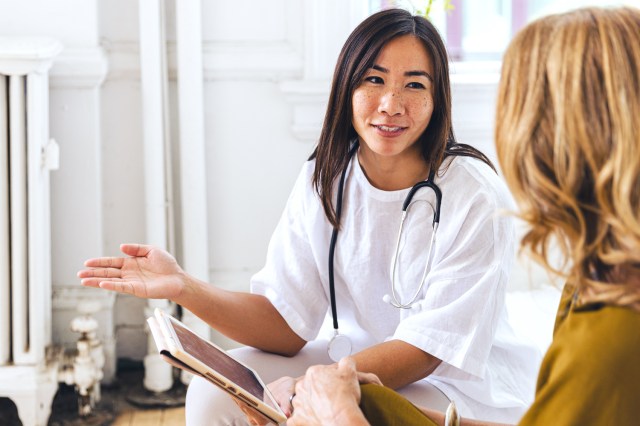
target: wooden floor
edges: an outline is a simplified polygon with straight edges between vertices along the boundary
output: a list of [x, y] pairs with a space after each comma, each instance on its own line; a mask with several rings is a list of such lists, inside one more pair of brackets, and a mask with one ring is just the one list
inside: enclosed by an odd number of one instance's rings
[[178, 408], [134, 410], [125, 411], [120, 414], [112, 424], [112, 426], [178, 426], [185, 425], [184, 407], [176, 407]]
[[[119, 387], [110, 391], [110, 405], [113, 409], [112, 413], [116, 413], [113, 421], [108, 425], [113, 426], [185, 426], [185, 418], [184, 399], [187, 389], [177, 379], [173, 388], [166, 393], [156, 396], [142, 389], [142, 370], [128, 372], [124, 371], [118, 373]], [[164, 401], [172, 404], [161, 404]]]

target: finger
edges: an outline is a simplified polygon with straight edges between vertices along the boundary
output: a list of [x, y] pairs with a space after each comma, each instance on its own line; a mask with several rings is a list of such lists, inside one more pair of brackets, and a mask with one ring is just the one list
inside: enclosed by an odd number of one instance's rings
[[344, 357], [339, 361], [338, 365], [338, 369], [356, 370], [356, 366], [355, 362], [353, 358], [346, 356], [348, 357]]
[[293, 416], [288, 419], [287, 418], [286, 426], [302, 426], [306, 423], [304, 423], [304, 419], [302, 419], [300, 415], [293, 415]]
[[382, 385], [382, 383], [378, 376], [372, 373], [365, 373], [359, 372], [358, 375], [358, 379], [360, 384], [371, 384]]
[[248, 422], [252, 425], [256, 425], [257, 423], [254, 418], [252, 413], [245, 404], [241, 402], [235, 401], [238, 406], [243, 413], [247, 418]]
[[266, 425], [271, 422], [259, 412], [253, 408], [246, 405], [247, 403], [235, 401], [245, 415], [249, 421], [250, 425]]
[[99, 268], [111, 267], [112, 268], [122, 268], [125, 259], [120, 257], [102, 257], [98, 258], [89, 259], [84, 262], [84, 265], [88, 267]]
[[124, 254], [135, 257], [144, 257], [148, 255], [153, 248], [154, 247], [150, 245], [134, 244], [121, 244], [120, 249]]
[[293, 413], [293, 400], [295, 396], [295, 391], [293, 391], [288, 398], [287, 397], [285, 402], [279, 402], [279, 406], [284, 414], [287, 418], [291, 416]]
[[99, 288], [107, 290], [114, 291], [120, 293], [129, 294], [140, 297], [146, 297], [145, 295], [136, 293], [136, 287], [133, 283], [125, 281], [103, 281], [105, 280], [99, 282]]
[[90, 269], [79, 271], [77, 275], [80, 278], [122, 278], [122, 273], [121, 269], [115, 268], [100, 268], [98, 269]]
[[290, 417], [292, 415], [293, 409], [292, 403], [288, 402], [290, 401], [288, 400], [284, 403], [280, 403], [278, 404], [281, 410], [284, 414], [286, 417]]
[[287, 413], [285, 413], [287, 417], [291, 417], [295, 413], [296, 407], [301, 399], [297, 397], [297, 393], [294, 393], [290, 399], [290, 408]]
[[[303, 376], [302, 378], [297, 381], [294, 387], [294, 393], [297, 395], [299, 395], [304, 392], [304, 389], [306, 382], [305, 380], [306, 376]], [[294, 402], [295, 400], [297, 398], [294, 398]]]
[[102, 280], [101, 278], [85, 278], [81, 280], [81, 285], [87, 287], [99, 288], [100, 286], [99, 285]]
[[114, 289], [113, 286], [107, 284], [103, 278], [86, 278], [81, 280], [81, 285], [85, 286], [86, 287], [103, 288], [104, 289], [117, 291], [119, 291]]

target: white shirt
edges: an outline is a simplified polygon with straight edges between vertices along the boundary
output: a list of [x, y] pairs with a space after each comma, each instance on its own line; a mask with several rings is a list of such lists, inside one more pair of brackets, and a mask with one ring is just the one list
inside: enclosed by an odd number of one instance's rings
[[[445, 161], [435, 179], [443, 194], [440, 223], [432, 251], [431, 268], [413, 310], [398, 309], [383, 301], [384, 295], [391, 293], [391, 263], [396, 245], [403, 201], [410, 190], [381, 191], [369, 183], [357, 161], [356, 154], [349, 168], [344, 189], [341, 226], [335, 251], [334, 268], [337, 309], [340, 331], [352, 340], [355, 353], [369, 346], [393, 339], [404, 341], [440, 359], [441, 363], [427, 379], [455, 401], [462, 415], [501, 421], [508, 420], [491, 407], [508, 407], [522, 413], [532, 400], [540, 354], [533, 346], [518, 340], [509, 326], [504, 305], [506, 285], [515, 256], [513, 219], [500, 211], [513, 208], [511, 197], [503, 182], [490, 167], [477, 159], [458, 157]], [[305, 163], [270, 242], [265, 267], [252, 278], [251, 290], [268, 298], [295, 332], [308, 342], [317, 338], [330, 307], [328, 268], [328, 253], [332, 230], [311, 182], [315, 161]], [[416, 194], [404, 225], [397, 268], [396, 293], [402, 303], [408, 302], [419, 287], [432, 233], [434, 194], [430, 189], [421, 189]]]

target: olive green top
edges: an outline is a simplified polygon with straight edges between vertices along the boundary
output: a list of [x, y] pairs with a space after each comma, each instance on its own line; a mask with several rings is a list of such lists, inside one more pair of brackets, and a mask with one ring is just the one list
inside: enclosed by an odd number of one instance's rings
[[386, 387], [372, 384], [361, 385], [361, 396], [360, 407], [365, 417], [372, 426], [439, 426], [428, 417], [418, 408], [402, 395]]
[[538, 425], [640, 425], [640, 312], [628, 308], [605, 305], [572, 306], [572, 298], [563, 295], [554, 332], [554, 338], [543, 360], [539, 374], [534, 402], [521, 421], [521, 426]]

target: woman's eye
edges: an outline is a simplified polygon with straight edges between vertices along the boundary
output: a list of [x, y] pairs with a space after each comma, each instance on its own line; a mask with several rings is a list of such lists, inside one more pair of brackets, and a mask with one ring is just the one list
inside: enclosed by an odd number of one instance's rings
[[407, 87], [417, 89], [422, 89], [426, 87], [421, 83], [417, 82], [416, 82], [412, 82], [407, 85]]
[[365, 81], [376, 84], [380, 84], [384, 83], [383, 79], [381, 77], [375, 76], [370, 76], [365, 78]]

